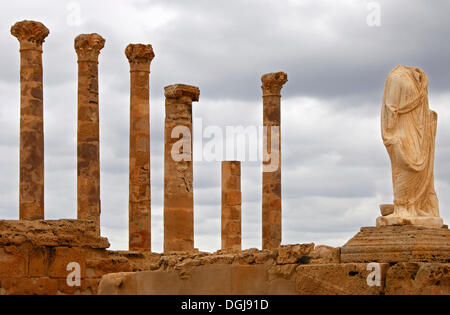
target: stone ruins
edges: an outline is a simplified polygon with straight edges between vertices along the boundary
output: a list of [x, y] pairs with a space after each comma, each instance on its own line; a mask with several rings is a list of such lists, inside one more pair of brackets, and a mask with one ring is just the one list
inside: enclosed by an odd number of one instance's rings
[[[164, 164], [164, 254], [151, 252], [150, 133], [150, 65], [155, 56], [152, 46], [148, 44], [129, 44], [124, 51], [130, 65], [129, 227], [129, 251], [108, 251], [109, 243], [100, 233], [100, 186], [98, 66], [100, 53], [106, 42], [99, 34], [81, 34], [75, 38], [74, 45], [78, 61], [77, 195], [77, 220], [44, 220], [44, 156], [42, 46], [50, 31], [40, 22], [24, 21], [12, 25], [11, 32], [20, 42], [20, 181], [19, 202], [20, 220], [0, 220], [0, 294], [421, 294], [450, 294], [450, 232], [440, 217], [433, 175], [437, 115], [428, 108], [427, 75], [419, 68], [399, 66], [392, 70], [387, 79], [382, 104], [382, 138], [391, 159], [394, 194], [394, 203], [380, 206], [382, 214], [376, 221], [376, 227], [365, 227], [343, 246], [339, 248], [312, 244], [282, 245], [281, 142], [281, 89], [288, 80], [285, 72], [270, 73], [262, 76], [262, 110], [264, 127], [268, 127], [262, 144], [271, 151], [263, 155], [262, 194], [262, 250], [252, 249], [242, 250], [242, 224], [241, 161], [222, 161], [222, 200], [221, 229], [222, 249], [214, 253], [200, 252], [194, 246], [194, 212], [192, 120], [192, 102], [199, 102], [200, 91], [198, 87], [180, 84], [165, 87]], [[189, 136], [179, 141], [183, 130], [189, 130]]]

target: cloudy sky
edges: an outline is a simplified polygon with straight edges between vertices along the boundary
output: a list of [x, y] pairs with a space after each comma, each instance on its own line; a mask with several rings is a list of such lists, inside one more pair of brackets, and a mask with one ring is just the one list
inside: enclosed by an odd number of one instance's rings
[[[45, 173], [45, 213], [47, 219], [76, 218], [76, 144], [77, 66], [73, 40], [80, 33], [100, 33], [106, 40], [99, 66], [100, 93], [102, 234], [109, 238], [113, 249], [126, 249], [128, 245], [128, 187], [129, 65], [123, 51], [128, 43], [151, 43], [156, 55], [152, 63], [151, 88], [152, 249], [161, 252], [163, 241], [163, 153], [164, 86], [176, 83], [192, 84], [201, 88], [200, 102], [194, 104], [194, 118], [202, 120], [203, 126], [258, 126], [262, 124], [261, 74], [284, 70], [290, 77], [282, 92], [283, 204], [283, 244], [308, 242], [341, 246], [363, 226], [373, 226], [379, 213], [378, 204], [393, 202], [390, 163], [380, 135], [380, 110], [384, 82], [388, 72], [398, 64], [418, 66], [428, 73], [430, 106], [439, 114], [438, 124], [435, 175], [441, 213], [446, 223], [450, 222], [450, 69], [449, 18], [450, 2], [444, 0], [424, 1], [403, 0], [389, 1], [350, 0], [344, 1], [322, 0], [178, 0], [89, 1], [17, 0], [0, 2], [0, 173], [0, 219], [18, 219], [19, 129], [19, 47], [16, 38], [10, 35], [10, 27], [17, 21], [28, 19], [43, 22], [51, 31], [44, 45]], [[195, 209], [195, 246], [202, 250], [212, 251], [220, 248], [220, 162], [201, 162], [194, 163]], [[243, 214], [243, 248], [261, 247], [261, 163], [244, 162], [242, 166]]]

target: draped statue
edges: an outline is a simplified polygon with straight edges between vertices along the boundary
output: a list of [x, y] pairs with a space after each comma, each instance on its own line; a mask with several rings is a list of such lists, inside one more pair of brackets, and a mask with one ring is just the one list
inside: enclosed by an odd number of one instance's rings
[[418, 68], [399, 65], [390, 72], [386, 80], [383, 99], [381, 118], [382, 139], [390, 157], [392, 168], [392, 176], [394, 199], [394, 204], [390, 211], [377, 219], [377, 226], [387, 225], [408, 224], [432, 227], [442, 227], [443, 222], [439, 215], [439, 207], [438, 200], [434, 187], [434, 177], [433, 173], [434, 165], [435, 141], [437, 121], [437, 114], [429, 109], [428, 98], [428, 79], [424, 71]]

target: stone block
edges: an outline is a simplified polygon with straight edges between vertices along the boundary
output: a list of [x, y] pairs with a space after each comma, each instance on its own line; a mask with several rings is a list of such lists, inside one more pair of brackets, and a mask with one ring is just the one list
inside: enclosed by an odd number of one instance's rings
[[67, 269], [68, 264], [74, 262], [79, 264], [80, 268], [81, 278], [86, 278], [86, 251], [81, 248], [55, 247], [50, 251], [49, 260], [49, 264], [48, 273], [50, 277], [59, 278], [66, 278], [71, 271]]
[[401, 262], [393, 266], [387, 271], [386, 280], [386, 294], [391, 295], [415, 295], [419, 294], [430, 295], [450, 295], [450, 264], [428, 263], [415, 263]]
[[24, 254], [19, 251], [17, 247], [13, 246], [7, 246], [0, 249], [0, 277], [22, 277], [26, 276], [27, 272], [28, 258]]
[[32, 247], [29, 253], [28, 276], [33, 277], [43, 277], [48, 276], [49, 254], [51, 250], [47, 247]]
[[58, 291], [58, 280], [45, 277], [38, 278], [7, 278], [1, 279], [1, 283], [0, 287], [4, 290], [4, 294], [11, 295], [56, 295]]
[[450, 232], [448, 228], [429, 228], [410, 225], [395, 226], [365, 227], [341, 248], [341, 262], [446, 262], [450, 260]]
[[302, 265], [297, 267], [296, 272], [296, 289], [298, 294], [305, 295], [378, 295], [383, 294], [386, 271], [390, 264], [380, 264], [380, 271], [381, 281], [380, 286], [369, 286], [367, 282], [367, 278], [371, 272], [367, 268], [367, 264], [334, 264], [312, 265]]
[[278, 249], [277, 264], [293, 264], [298, 262], [301, 258], [305, 256], [309, 256], [311, 252], [314, 248], [314, 243], [309, 244], [305, 244], [289, 245], [280, 246]]

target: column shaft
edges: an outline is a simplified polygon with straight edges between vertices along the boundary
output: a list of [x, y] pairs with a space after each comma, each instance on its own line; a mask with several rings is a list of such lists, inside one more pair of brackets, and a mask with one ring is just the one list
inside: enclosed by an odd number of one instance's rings
[[78, 219], [95, 221], [98, 229], [98, 233], [100, 233], [100, 214], [101, 210], [100, 193], [100, 173], [99, 130], [99, 106], [98, 83], [98, 56], [101, 50], [104, 46], [105, 41], [99, 34], [81, 34], [75, 40], [75, 47], [78, 57], [78, 114], [77, 137], [77, 205]]
[[281, 116], [280, 112], [281, 94], [281, 89], [287, 80], [287, 76], [284, 72], [266, 74], [262, 77], [263, 87], [263, 123], [266, 130], [263, 141], [263, 150], [264, 154], [263, 158], [262, 215], [262, 245], [263, 249], [272, 249], [280, 246], [282, 238], [282, 209], [281, 186]]
[[146, 251], [151, 251], [151, 201], [150, 178], [150, 149], [149, 84], [150, 64], [154, 56], [153, 50], [151, 45], [134, 44], [127, 46], [125, 53], [130, 63], [130, 139], [129, 162], [129, 250]]
[[21, 88], [20, 107], [20, 173], [19, 196], [19, 216], [21, 220], [44, 220], [44, 139], [43, 116], [43, 78], [42, 55], [42, 44], [50, 31], [41, 23], [32, 21], [23, 21], [15, 24], [11, 29], [11, 34], [19, 39], [20, 45], [20, 84]]
[[221, 228], [222, 249], [241, 250], [241, 163], [238, 161], [224, 161], [222, 164], [222, 205]]
[[164, 177], [164, 251], [188, 251], [194, 249], [194, 213], [192, 147], [192, 101], [198, 101], [199, 95], [199, 90], [195, 87], [184, 85], [173, 85], [165, 88], [166, 104], [165, 129], [164, 140], [165, 138]]

